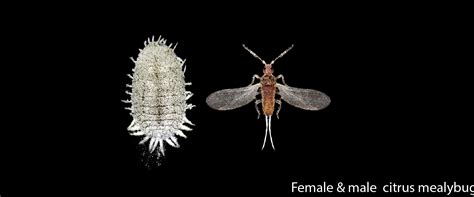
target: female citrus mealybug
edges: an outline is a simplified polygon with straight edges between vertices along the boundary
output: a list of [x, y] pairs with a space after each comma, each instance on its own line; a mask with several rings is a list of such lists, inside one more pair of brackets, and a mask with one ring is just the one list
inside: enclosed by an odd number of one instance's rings
[[148, 141], [148, 152], [155, 155], [158, 159], [165, 154], [165, 142], [170, 145], [177, 148], [179, 147], [177, 136], [186, 137], [182, 131], [188, 131], [193, 130], [185, 124], [194, 125], [186, 118], [186, 111], [195, 106], [186, 102], [192, 95], [191, 91], [186, 91], [185, 86], [192, 83], [185, 83], [184, 74], [186, 69], [185, 62], [174, 53], [177, 43], [172, 49], [172, 44], [166, 46], [166, 40], [160, 37], [156, 42], [153, 37], [144, 42], [144, 48], [139, 50], [140, 51], [136, 60], [131, 58], [135, 65], [133, 70], [133, 75], [128, 75], [132, 80], [132, 84], [126, 86], [132, 89], [126, 92], [132, 98], [123, 102], [130, 103], [131, 107], [128, 108], [133, 119], [128, 129], [133, 136], [141, 136], [142, 138], [139, 144], [146, 144]]

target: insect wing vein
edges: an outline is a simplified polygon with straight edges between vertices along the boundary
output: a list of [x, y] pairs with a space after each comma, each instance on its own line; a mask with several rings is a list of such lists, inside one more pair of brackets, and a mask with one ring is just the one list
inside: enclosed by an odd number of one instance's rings
[[305, 89], [292, 87], [284, 85], [277, 83], [278, 93], [285, 102], [296, 107], [307, 110], [320, 110], [326, 107], [331, 103], [330, 99], [327, 95], [322, 92], [316, 90], [310, 89]]
[[206, 103], [212, 108], [218, 110], [230, 110], [241, 107], [249, 103], [256, 98], [257, 95], [259, 94], [258, 89], [260, 86], [260, 84], [255, 84], [250, 86], [239, 88], [229, 89], [225, 89], [217, 91], [208, 96]]

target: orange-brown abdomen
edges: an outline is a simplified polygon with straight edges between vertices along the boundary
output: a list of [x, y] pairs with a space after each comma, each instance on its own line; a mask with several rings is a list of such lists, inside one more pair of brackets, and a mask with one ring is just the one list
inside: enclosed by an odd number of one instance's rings
[[265, 116], [271, 116], [273, 113], [275, 104], [276, 84], [276, 80], [274, 76], [272, 75], [265, 75], [261, 77], [261, 82], [262, 88], [261, 86], [262, 104], [262, 109], [264, 113]]

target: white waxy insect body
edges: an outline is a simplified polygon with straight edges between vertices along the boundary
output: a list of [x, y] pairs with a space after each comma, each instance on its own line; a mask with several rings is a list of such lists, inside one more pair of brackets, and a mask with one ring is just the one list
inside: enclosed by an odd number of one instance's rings
[[166, 40], [161, 38], [156, 41], [152, 38], [151, 40], [145, 41], [145, 47], [141, 49], [137, 59], [133, 61], [135, 65], [132, 81], [130, 95], [131, 99], [123, 102], [131, 103], [130, 113], [133, 118], [132, 122], [128, 128], [131, 135], [144, 137], [140, 144], [148, 143], [148, 151], [153, 154], [155, 151], [158, 156], [164, 155], [165, 151], [164, 142], [174, 147], [179, 147], [176, 136], [186, 137], [182, 130], [188, 131], [193, 130], [184, 124], [194, 125], [186, 118], [186, 111], [195, 106], [186, 102], [192, 95], [192, 92], [186, 91], [185, 86], [191, 84], [185, 82], [184, 71], [184, 61], [174, 53], [174, 48], [166, 45]]

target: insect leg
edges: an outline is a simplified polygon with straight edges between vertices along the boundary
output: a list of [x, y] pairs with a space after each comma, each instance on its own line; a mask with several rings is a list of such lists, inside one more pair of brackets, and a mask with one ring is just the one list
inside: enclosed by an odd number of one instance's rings
[[279, 119], [279, 111], [280, 113], [282, 102], [280, 97], [279, 99], [275, 101], [279, 106], [276, 112], [277, 119]]
[[257, 118], [258, 120], [260, 116], [260, 112], [258, 108], [258, 103], [259, 105], [262, 101], [263, 100], [259, 99], [255, 101], [255, 107], [258, 114]]
[[284, 76], [281, 74], [277, 76], [276, 79], [277, 80], [281, 78], [284, 85], [287, 85], [284, 79]]
[[253, 85], [255, 81], [255, 79], [259, 79], [260, 81], [260, 76], [256, 74], [254, 74], [252, 78], [252, 82], [247, 86], [249, 86]]

